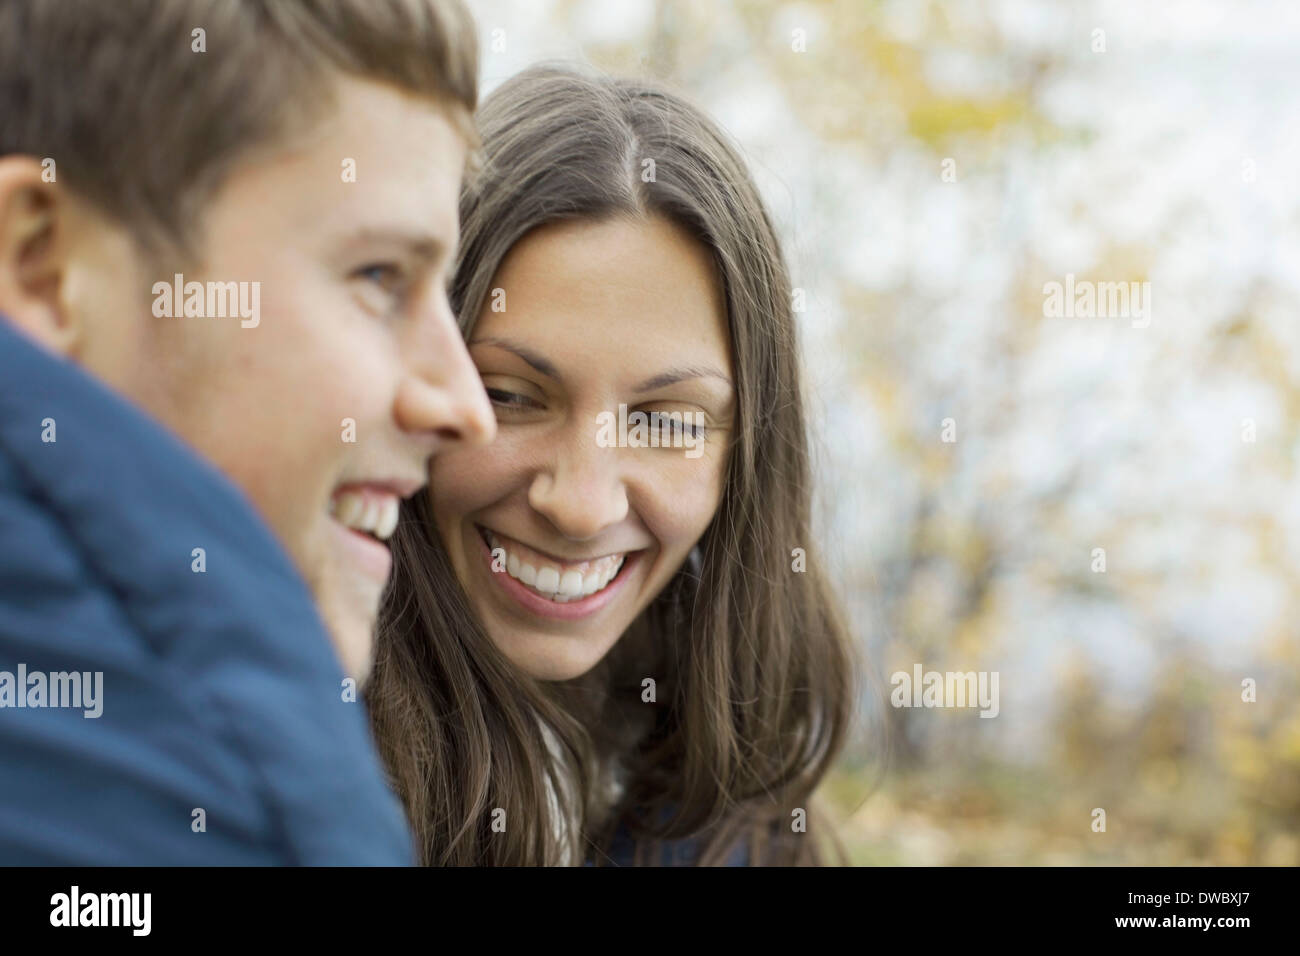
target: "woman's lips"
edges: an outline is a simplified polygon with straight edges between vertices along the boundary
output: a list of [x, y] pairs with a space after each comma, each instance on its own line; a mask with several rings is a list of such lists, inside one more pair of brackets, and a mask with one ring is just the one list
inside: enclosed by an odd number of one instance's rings
[[[482, 532], [477, 535], [480, 542], [486, 572], [504, 592], [508, 596], [525, 610], [542, 617], [559, 620], [578, 620], [594, 614], [612, 601], [622, 590], [642, 552], [630, 552], [624, 556], [616, 572], [604, 587], [592, 593], [564, 602], [551, 600], [511, 575], [507, 570], [496, 571], [493, 567], [493, 551]], [[598, 562], [579, 562], [576, 567], [589, 570]], [[498, 538], [498, 543], [508, 549], [515, 542]]]
[[557, 603], [565, 603], [596, 593], [608, 585], [618, 573], [626, 557], [625, 551], [588, 559], [566, 560], [552, 556], [485, 528], [479, 528], [480, 532], [486, 540], [491, 551], [504, 553], [506, 557], [506, 572], [512, 577]]

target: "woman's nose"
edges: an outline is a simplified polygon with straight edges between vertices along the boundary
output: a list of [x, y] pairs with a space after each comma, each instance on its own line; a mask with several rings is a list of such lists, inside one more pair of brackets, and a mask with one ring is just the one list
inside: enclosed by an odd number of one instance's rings
[[623, 452], [620, 448], [598, 446], [594, 425], [587, 433], [574, 433], [552, 445], [546, 462], [535, 474], [529, 490], [530, 505], [547, 519], [565, 537], [576, 541], [594, 538], [603, 530], [623, 520], [628, 515], [628, 500], [625, 482]]

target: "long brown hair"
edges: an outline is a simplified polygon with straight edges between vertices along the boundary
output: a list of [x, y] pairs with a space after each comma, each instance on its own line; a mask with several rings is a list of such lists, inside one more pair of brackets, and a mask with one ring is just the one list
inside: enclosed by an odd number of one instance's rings
[[[701, 865], [719, 862], [743, 840], [754, 864], [817, 863], [832, 846], [809, 802], [844, 740], [853, 708], [856, 658], [810, 537], [811, 480], [789, 278], [772, 225], [738, 151], [700, 110], [658, 85], [542, 65], [520, 73], [487, 98], [479, 114], [482, 166], [461, 195], [462, 243], [451, 299], [468, 337], [508, 250], [531, 230], [555, 221], [662, 216], [686, 229], [712, 252], [725, 294], [737, 394], [737, 417], [720, 507], [687, 563], [597, 668], [575, 681], [544, 684], [518, 671], [496, 650], [472, 611], [436, 532], [426, 494], [406, 502], [394, 542], [395, 573], [382, 610], [376, 666], [367, 693], [380, 748], [409, 817], [422, 858], [428, 864], [534, 864], [603, 857], [619, 823], [635, 838], [638, 861], [652, 860], [660, 841], [695, 835], [702, 840]], [[612, 801], [603, 787], [614, 763], [627, 774], [622, 793]], [[658, 702], [643, 702], [643, 678], [654, 678]], [[804, 569], [792, 562], [793, 549], [804, 549]]]

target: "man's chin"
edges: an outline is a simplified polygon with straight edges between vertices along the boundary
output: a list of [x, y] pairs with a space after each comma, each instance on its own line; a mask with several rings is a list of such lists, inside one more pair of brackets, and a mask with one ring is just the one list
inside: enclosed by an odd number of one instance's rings
[[363, 685], [372, 670], [376, 627], [381, 596], [379, 589], [370, 587], [368, 583], [346, 575], [321, 575], [314, 580], [312, 589], [320, 616], [326, 627], [337, 659], [344, 674], [355, 681], [357, 686]]
[[354, 680], [358, 687], [363, 686], [370, 676], [373, 665], [375, 618], [360, 618], [352, 613], [346, 621], [339, 621], [337, 616], [327, 617], [327, 624], [333, 648], [345, 676]]

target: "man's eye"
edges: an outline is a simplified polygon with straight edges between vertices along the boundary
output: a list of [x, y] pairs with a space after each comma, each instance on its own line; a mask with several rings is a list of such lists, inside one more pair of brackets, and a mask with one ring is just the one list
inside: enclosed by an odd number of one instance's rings
[[400, 266], [393, 263], [374, 263], [356, 270], [354, 276], [375, 284], [390, 292], [400, 291], [405, 279], [404, 273]]

